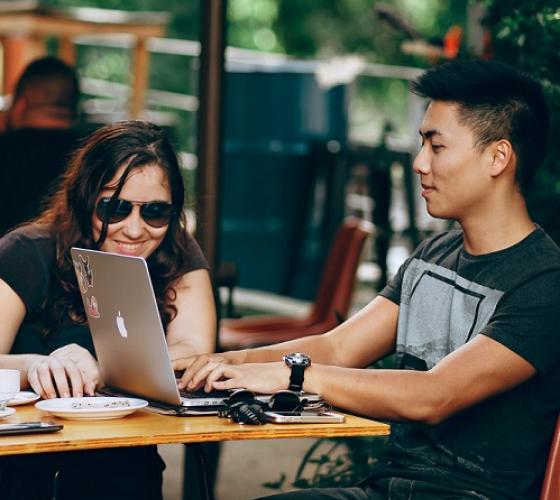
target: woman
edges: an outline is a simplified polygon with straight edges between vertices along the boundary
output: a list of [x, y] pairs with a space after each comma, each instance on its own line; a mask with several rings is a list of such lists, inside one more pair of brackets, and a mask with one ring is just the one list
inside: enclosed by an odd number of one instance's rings
[[[0, 367], [20, 369], [22, 388], [30, 387], [45, 398], [91, 395], [101, 380], [70, 253], [72, 246], [145, 257], [149, 268], [172, 359], [213, 350], [216, 330], [215, 310], [207, 265], [197, 245], [186, 232], [184, 209], [184, 188], [176, 154], [160, 129], [148, 123], [130, 121], [106, 126], [93, 133], [71, 159], [69, 167], [49, 207], [33, 222], [18, 228], [0, 239], [0, 316], [3, 320], [0, 330]], [[88, 470], [91, 491], [100, 482], [91, 469], [102, 465], [105, 471], [118, 467], [111, 475], [115, 480], [112, 486], [120, 492], [113, 498], [154, 498], [154, 484], [161, 486], [161, 463], [153, 446], [144, 449], [120, 450], [126, 457], [115, 458], [118, 451], [79, 454], [81, 475], [69, 474], [66, 469], [77, 467], [75, 459], [68, 460], [68, 454], [53, 455], [46, 464], [50, 472], [59, 473], [57, 498], [70, 496], [71, 483], [80, 480], [76, 497], [85, 498], [83, 470]], [[104, 487], [103, 497], [113, 490]], [[10, 475], [3, 473], [2, 480], [8, 479]], [[22, 462], [18, 459], [14, 461], [18, 468]]]

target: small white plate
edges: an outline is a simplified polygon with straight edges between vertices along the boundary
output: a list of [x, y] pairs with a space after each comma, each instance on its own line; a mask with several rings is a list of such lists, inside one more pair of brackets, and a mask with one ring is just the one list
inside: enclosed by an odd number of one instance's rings
[[21, 391], [12, 399], [8, 402], [8, 406], [13, 406], [27, 404], [39, 400], [40, 396], [33, 392], [29, 391]]
[[13, 408], [6, 407], [4, 410], [0, 410], [0, 419], [4, 418], [16, 412], [17, 411]]
[[36, 408], [49, 413], [54, 416], [67, 419], [76, 420], [103, 420], [120, 418], [148, 405], [147, 401], [135, 398], [107, 397], [84, 397], [80, 398], [61, 398], [44, 400], [40, 401], [35, 404]]

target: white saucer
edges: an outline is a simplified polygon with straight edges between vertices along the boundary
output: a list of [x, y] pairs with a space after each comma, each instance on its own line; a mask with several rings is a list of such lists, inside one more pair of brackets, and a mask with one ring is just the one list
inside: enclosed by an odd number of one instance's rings
[[135, 398], [111, 397], [84, 397], [80, 398], [62, 398], [43, 400], [36, 403], [35, 407], [52, 415], [62, 418], [73, 420], [103, 420], [120, 418], [148, 405], [147, 401]]
[[13, 408], [7, 407], [2, 411], [0, 411], [0, 419], [4, 418], [16, 412], [17, 411]]
[[8, 402], [8, 406], [14, 406], [21, 405], [33, 402], [39, 399], [41, 397], [34, 392], [28, 391], [21, 391], [12, 399]]

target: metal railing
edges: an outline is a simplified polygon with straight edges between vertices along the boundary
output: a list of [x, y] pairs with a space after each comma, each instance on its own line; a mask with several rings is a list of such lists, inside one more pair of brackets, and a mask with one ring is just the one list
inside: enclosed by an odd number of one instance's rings
[[[272, 72], [281, 67], [282, 71], [318, 73], [326, 62], [314, 60], [295, 60], [281, 54], [267, 53], [232, 47], [227, 47], [226, 52], [226, 70]], [[128, 84], [111, 82], [94, 78], [82, 77], [82, 91], [94, 98], [85, 101], [85, 111], [90, 114], [101, 113], [119, 113], [126, 114], [126, 104], [130, 89]], [[198, 97], [192, 94], [153, 89], [148, 89], [146, 107], [148, 112], [146, 116], [150, 116], [149, 110], [155, 107], [196, 114], [199, 105]], [[181, 56], [193, 59], [191, 66], [193, 73], [192, 78], [196, 77], [197, 61], [200, 54], [200, 44], [196, 41], [162, 38], [150, 38], [147, 44], [149, 52], [154, 56]], [[354, 78], [392, 79], [408, 81], [419, 75], [423, 70], [416, 68], [369, 63], [362, 63]], [[417, 126], [423, 111], [423, 101], [415, 96], [408, 93], [407, 100], [407, 116], [400, 119], [411, 125], [405, 138], [395, 139], [389, 138], [391, 148], [399, 151], [410, 150], [416, 142]], [[104, 47], [115, 49], [132, 50], [134, 42], [133, 36], [124, 35], [103, 36], [90, 35], [76, 38], [74, 41], [78, 47]], [[372, 120], [375, 116], [375, 110], [371, 109]]]

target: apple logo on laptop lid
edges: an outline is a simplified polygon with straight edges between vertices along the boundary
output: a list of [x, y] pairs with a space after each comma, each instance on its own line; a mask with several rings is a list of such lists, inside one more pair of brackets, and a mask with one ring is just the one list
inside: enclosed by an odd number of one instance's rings
[[123, 316], [122, 316], [120, 311], [118, 311], [118, 315], [116, 317], [116, 322], [117, 328], [121, 337], [126, 338], [127, 338], [128, 334], [125, 324], [125, 321]]

